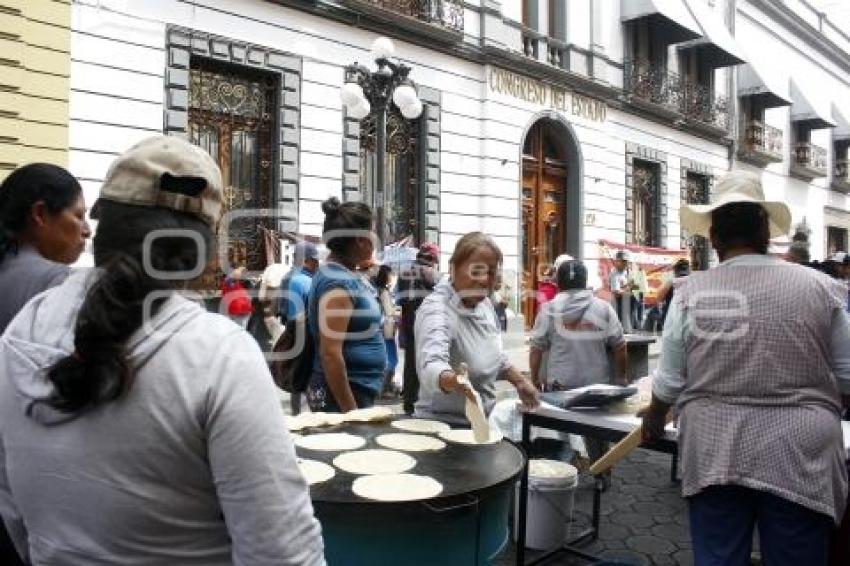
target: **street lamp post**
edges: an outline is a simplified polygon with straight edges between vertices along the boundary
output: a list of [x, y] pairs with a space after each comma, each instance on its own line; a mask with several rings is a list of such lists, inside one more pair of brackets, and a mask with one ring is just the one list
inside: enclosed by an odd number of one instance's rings
[[411, 68], [403, 64], [391, 61], [394, 51], [393, 43], [387, 37], [379, 37], [372, 43], [371, 54], [376, 66], [376, 70], [371, 70], [367, 67], [356, 62], [345, 68], [345, 80], [340, 92], [343, 105], [351, 118], [362, 120], [374, 112], [376, 129], [376, 172], [375, 203], [377, 231], [382, 246], [384, 242], [384, 203], [386, 190], [385, 181], [387, 113], [391, 102], [397, 107], [404, 118], [410, 121], [417, 118], [422, 114], [423, 106], [418, 97], [415, 84], [409, 77]]

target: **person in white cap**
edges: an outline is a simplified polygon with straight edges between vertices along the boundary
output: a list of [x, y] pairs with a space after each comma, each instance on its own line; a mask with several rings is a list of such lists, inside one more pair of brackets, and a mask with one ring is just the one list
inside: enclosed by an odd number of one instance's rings
[[792, 217], [785, 203], [766, 201], [758, 177], [735, 171], [718, 182], [715, 201], [709, 205], [688, 205], [681, 210], [682, 227], [691, 234], [709, 237], [721, 263], [709, 271], [697, 272], [677, 282], [664, 329], [661, 358], [653, 382], [653, 399], [643, 419], [645, 439], [660, 437], [670, 406], [677, 404], [683, 492], [688, 501], [695, 565], [749, 564], [754, 526], [758, 525], [761, 553], [767, 565], [826, 565], [831, 528], [843, 515], [847, 494], [847, 474], [840, 418], [843, 394], [850, 394], [850, 324], [844, 308], [845, 292], [843, 286], [819, 272], [767, 255], [769, 238], [787, 235]]
[[29, 563], [86, 566], [94, 564], [231, 565], [324, 565], [320, 526], [313, 513], [307, 484], [300, 472], [272, 378], [257, 343], [235, 323], [184, 298], [177, 292], [204, 270], [222, 208], [222, 178], [216, 163], [201, 149], [175, 137], [158, 136], [141, 142], [116, 159], [109, 171], [93, 211], [99, 221], [94, 241], [95, 269], [73, 274], [61, 285], [33, 299], [10, 325], [0, 343], [0, 513], [20, 553]]

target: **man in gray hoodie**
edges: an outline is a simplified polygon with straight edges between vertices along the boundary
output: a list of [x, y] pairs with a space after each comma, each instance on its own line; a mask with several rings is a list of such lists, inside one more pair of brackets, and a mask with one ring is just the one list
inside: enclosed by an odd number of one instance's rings
[[[554, 300], [546, 304], [536, 319], [531, 340], [530, 365], [532, 381], [540, 388], [571, 389], [584, 386], [609, 382], [610, 371], [607, 350], [613, 350], [616, 368], [616, 384], [627, 385], [626, 371], [627, 357], [623, 328], [614, 310], [609, 303], [594, 296], [591, 290], [587, 289], [587, 269], [581, 260], [569, 260], [560, 265], [557, 274], [559, 293]], [[549, 353], [547, 376], [540, 376], [540, 366], [544, 351]]]

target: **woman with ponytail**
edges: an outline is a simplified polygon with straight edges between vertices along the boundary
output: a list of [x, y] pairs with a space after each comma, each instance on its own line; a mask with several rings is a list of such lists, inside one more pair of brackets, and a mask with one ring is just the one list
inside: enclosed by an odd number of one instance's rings
[[341, 202], [333, 196], [321, 205], [325, 215], [323, 238], [330, 254], [313, 279], [308, 302], [307, 317], [310, 332], [316, 346], [317, 355], [307, 390], [308, 402], [312, 411], [343, 412], [372, 406], [382, 390], [387, 357], [381, 324], [382, 316], [374, 288], [357, 272], [369, 262], [373, 254], [373, 219], [370, 207], [360, 202]]
[[274, 385], [257, 343], [234, 323], [184, 298], [179, 291], [206, 267], [221, 209], [222, 181], [217, 165], [206, 152], [180, 139], [159, 136], [141, 142], [113, 163], [92, 213], [99, 222], [93, 245], [96, 269], [72, 274], [62, 285], [28, 303], [0, 341], [0, 513], [20, 554], [34, 564], [170, 564], [193, 565], [269, 564], [324, 564], [320, 529], [312, 511], [307, 485], [299, 472]]
[[0, 291], [0, 335], [19, 311], [33, 296], [62, 282], [69, 274], [69, 265], [76, 261], [84, 248], [85, 241], [91, 234], [85, 218], [86, 209], [80, 184], [68, 171], [56, 165], [34, 162], [16, 169], [0, 185]]

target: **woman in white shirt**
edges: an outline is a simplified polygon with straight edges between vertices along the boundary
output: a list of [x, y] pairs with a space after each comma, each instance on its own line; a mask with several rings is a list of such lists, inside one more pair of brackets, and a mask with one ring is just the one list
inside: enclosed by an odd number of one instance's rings
[[[538, 405], [538, 392], [510, 361], [503, 350], [498, 320], [490, 298], [502, 266], [502, 253], [491, 237], [478, 231], [464, 235], [458, 242], [450, 260], [450, 278], [439, 282], [417, 312], [414, 332], [417, 355], [417, 367], [421, 384], [420, 398], [416, 405], [416, 414], [447, 418], [464, 416], [464, 395], [470, 395], [470, 386], [481, 395], [487, 413], [495, 402], [495, 380], [504, 378], [514, 385], [520, 398], [528, 406]], [[462, 363], [468, 367], [468, 381], [458, 378], [458, 371]]]

